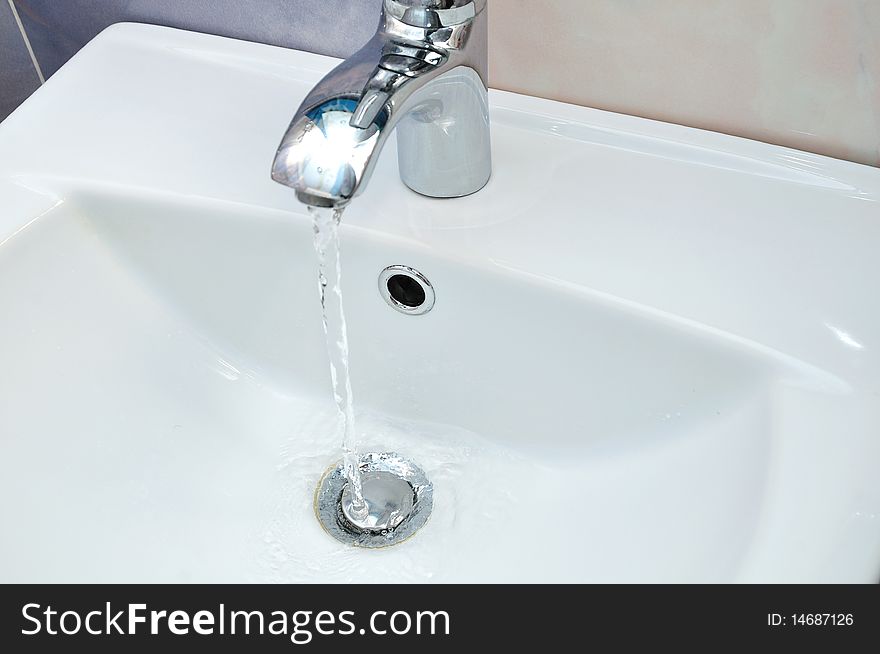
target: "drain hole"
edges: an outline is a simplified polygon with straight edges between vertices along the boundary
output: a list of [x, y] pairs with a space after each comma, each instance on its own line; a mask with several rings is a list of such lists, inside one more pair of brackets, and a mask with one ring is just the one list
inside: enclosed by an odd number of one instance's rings
[[433, 308], [435, 301], [435, 295], [432, 285], [422, 273], [410, 267], [401, 265], [395, 265], [385, 268], [379, 275], [379, 290], [382, 296], [389, 305], [401, 313], [412, 315], [418, 315], [425, 314]]
[[387, 282], [388, 291], [394, 300], [407, 307], [416, 308], [420, 306], [425, 302], [426, 296], [425, 291], [419, 282], [411, 277], [399, 274], [395, 274]]
[[365, 517], [352, 519], [346, 475], [341, 461], [323, 476], [316, 491], [315, 510], [322, 527], [338, 541], [358, 547], [379, 548], [397, 544], [406, 540], [424, 526], [433, 509], [433, 487], [422, 469], [410, 461], [393, 452], [373, 452], [362, 454], [359, 461], [368, 513]]

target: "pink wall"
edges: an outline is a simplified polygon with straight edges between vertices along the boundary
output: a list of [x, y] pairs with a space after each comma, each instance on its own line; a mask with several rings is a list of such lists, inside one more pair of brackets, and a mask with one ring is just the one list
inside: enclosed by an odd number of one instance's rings
[[880, 165], [880, 0], [490, 0], [491, 83], [493, 87], [752, 138], [873, 165]]

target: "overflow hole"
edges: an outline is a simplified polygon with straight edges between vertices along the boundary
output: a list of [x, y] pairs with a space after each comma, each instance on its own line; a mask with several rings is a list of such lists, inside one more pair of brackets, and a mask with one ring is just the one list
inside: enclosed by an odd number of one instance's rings
[[424, 290], [420, 283], [414, 279], [404, 275], [396, 274], [389, 278], [387, 282], [388, 291], [393, 299], [402, 304], [408, 307], [415, 308], [420, 306], [424, 303], [426, 295]]
[[401, 265], [388, 266], [379, 275], [379, 290], [382, 296], [388, 304], [399, 312], [410, 315], [420, 315], [426, 313], [432, 309], [435, 302], [435, 296], [433, 286], [421, 272], [410, 267]]

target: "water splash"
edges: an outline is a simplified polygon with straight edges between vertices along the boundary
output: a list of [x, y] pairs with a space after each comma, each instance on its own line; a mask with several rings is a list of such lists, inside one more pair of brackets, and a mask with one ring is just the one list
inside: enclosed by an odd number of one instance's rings
[[[462, 547], [474, 542], [491, 543], [517, 519], [517, 512], [531, 496], [522, 488], [506, 485], [500, 481], [511, 478], [532, 479], [538, 487], [552, 488], [553, 468], [537, 464], [532, 457], [454, 425], [406, 419], [358, 405], [359, 448], [363, 452], [404, 451], [411, 455], [435, 486], [434, 512], [420, 534], [394, 550], [393, 556], [377, 556], [375, 551], [346, 545], [329, 538], [315, 518], [314, 506], [302, 498], [311, 496], [336, 448], [324, 436], [336, 426], [337, 411], [307, 398], [296, 398], [285, 408], [286, 440], [264, 496], [267, 502], [255, 506], [262, 528], [253, 532], [243, 580], [253, 583], [380, 583], [389, 581], [423, 583], [435, 580], [453, 580], [460, 569]], [[491, 548], [471, 549], [479, 567], [494, 559]]]
[[352, 500], [351, 511], [356, 515], [367, 515], [367, 507], [363, 497], [356, 438], [352, 388], [350, 375], [348, 335], [341, 288], [341, 269], [339, 227], [343, 210], [338, 208], [319, 208], [310, 206], [308, 210], [313, 220], [315, 249], [317, 254], [319, 267], [319, 290], [334, 399], [336, 404], [338, 421], [342, 435], [343, 463]]

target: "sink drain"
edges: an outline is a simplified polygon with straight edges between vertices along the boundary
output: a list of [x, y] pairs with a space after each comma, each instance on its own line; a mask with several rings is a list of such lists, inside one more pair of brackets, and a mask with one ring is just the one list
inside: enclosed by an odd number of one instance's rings
[[359, 465], [362, 477], [362, 488], [367, 507], [366, 515], [358, 515], [352, 510], [347, 481], [341, 462], [327, 471], [318, 486], [315, 499], [315, 508], [318, 519], [324, 529], [337, 540], [356, 547], [379, 548], [397, 544], [409, 538], [427, 522], [433, 507], [433, 488], [422, 469], [396, 453], [368, 453], [360, 456]]

